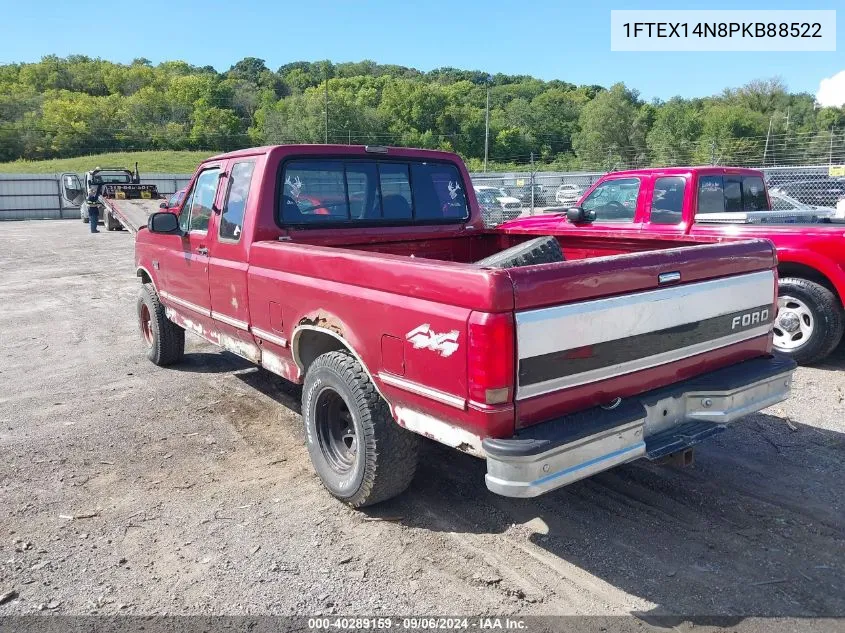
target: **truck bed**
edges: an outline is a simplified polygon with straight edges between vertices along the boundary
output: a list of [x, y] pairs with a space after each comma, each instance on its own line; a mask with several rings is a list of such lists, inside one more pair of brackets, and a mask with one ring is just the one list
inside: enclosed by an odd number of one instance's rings
[[117, 218], [124, 227], [133, 233], [136, 233], [140, 227], [146, 225], [148, 216], [153, 213], [159, 211], [160, 199], [118, 199], [101, 197], [102, 202], [112, 214], [113, 216]]

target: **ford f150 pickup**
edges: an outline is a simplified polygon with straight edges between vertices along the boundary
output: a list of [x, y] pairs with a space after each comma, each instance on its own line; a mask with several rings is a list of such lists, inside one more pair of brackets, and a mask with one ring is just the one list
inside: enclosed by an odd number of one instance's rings
[[136, 236], [137, 275], [142, 279], [137, 316], [149, 359], [162, 367], [182, 358], [186, 329], [302, 387], [302, 412], [310, 457], [327, 490], [355, 508], [385, 500], [405, 490], [414, 474], [421, 435], [487, 460], [487, 488], [506, 496], [534, 496], [642, 456], [655, 459], [681, 452], [747, 414], [786, 398], [795, 362], [771, 354], [771, 329], [775, 310], [776, 260], [772, 243], [764, 240], [702, 245], [680, 235], [651, 241], [646, 248], [625, 239], [599, 241], [577, 237], [536, 238], [486, 231], [466, 168], [457, 156], [446, 152], [375, 147], [290, 145], [243, 150], [210, 158], [199, 166], [176, 213], [154, 213]]
[[845, 292], [845, 223], [824, 213], [773, 211], [762, 172], [749, 169], [717, 167], [688, 167], [625, 171], [605, 175], [590, 188], [568, 215], [557, 213], [515, 220], [499, 228], [507, 233], [589, 237], [595, 240], [623, 240], [648, 246], [651, 240], [688, 236], [698, 241], [718, 242], [759, 238], [771, 239], [777, 249], [779, 280], [778, 311], [774, 326], [774, 348], [803, 364], [822, 360], [840, 344], [845, 326], [843, 299]]

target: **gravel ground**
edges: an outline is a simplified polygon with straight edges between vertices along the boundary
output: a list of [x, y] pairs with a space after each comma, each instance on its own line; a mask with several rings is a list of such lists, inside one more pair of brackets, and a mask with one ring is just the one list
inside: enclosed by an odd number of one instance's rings
[[68, 614], [507, 614], [845, 616], [845, 402], [845, 350], [821, 367], [799, 369], [792, 399], [744, 421], [698, 448], [694, 467], [680, 470], [639, 461], [533, 500], [511, 500], [490, 494], [483, 484], [484, 462], [435, 445], [427, 446], [415, 483], [404, 496], [368, 511], [353, 511], [330, 498], [313, 473], [304, 446], [298, 389], [189, 335], [186, 362], [171, 369], [158, 369], [144, 358], [136, 326], [132, 236], [127, 232], [92, 235], [77, 221], [3, 223], [0, 232], [0, 596], [0, 615], [46, 612]]

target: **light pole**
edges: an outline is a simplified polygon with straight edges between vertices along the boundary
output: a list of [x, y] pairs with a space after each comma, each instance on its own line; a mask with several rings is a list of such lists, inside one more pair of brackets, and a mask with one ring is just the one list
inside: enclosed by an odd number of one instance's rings
[[487, 172], [488, 155], [489, 145], [489, 125], [490, 103], [490, 84], [492, 77], [488, 74], [486, 84], [486, 101], [485, 124], [484, 160], [484, 165], [483, 172]]
[[328, 144], [329, 114], [328, 88], [329, 74], [329, 66], [327, 62], [324, 67], [325, 71], [325, 144]]

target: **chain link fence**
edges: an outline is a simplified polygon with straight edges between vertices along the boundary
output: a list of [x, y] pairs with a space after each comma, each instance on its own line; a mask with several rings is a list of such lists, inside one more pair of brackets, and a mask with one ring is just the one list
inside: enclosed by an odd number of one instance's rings
[[[576, 205], [589, 188], [602, 176], [605, 172], [563, 172], [527, 171], [523, 172], [492, 172], [471, 174], [472, 183], [487, 226], [494, 226], [515, 218], [561, 211]], [[845, 166], [840, 177], [838, 169], [825, 166], [764, 167], [773, 209], [779, 211], [788, 211], [811, 207], [819, 208], [819, 214], [834, 214], [838, 206], [838, 216], [845, 215]], [[50, 174], [40, 175], [0, 174], [0, 219], [42, 219], [79, 217], [78, 209], [62, 199], [58, 175]], [[148, 174], [142, 178], [142, 182], [156, 184], [161, 195], [168, 195], [187, 184], [191, 176], [187, 174]]]
[[[557, 212], [576, 205], [593, 183], [603, 176], [605, 172], [530, 172], [483, 173], [470, 175], [487, 226], [494, 226], [515, 218]], [[795, 211], [815, 208], [818, 215], [845, 216], [845, 167], [840, 177], [838, 169], [825, 166], [762, 167], [769, 189], [773, 211]]]

